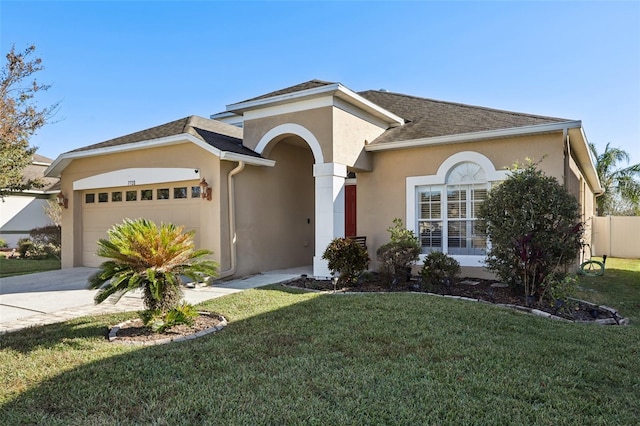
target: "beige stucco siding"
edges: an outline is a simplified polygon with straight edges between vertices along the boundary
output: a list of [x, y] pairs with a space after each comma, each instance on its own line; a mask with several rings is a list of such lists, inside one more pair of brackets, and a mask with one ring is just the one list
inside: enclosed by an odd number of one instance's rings
[[[313, 134], [320, 145], [324, 158], [324, 162], [332, 162], [332, 146], [333, 138], [332, 134], [333, 124], [333, 120], [332, 107], [322, 107], [305, 111], [289, 113], [273, 116], [245, 121], [244, 126], [244, 145], [253, 150], [256, 150], [258, 144], [268, 132], [279, 126], [293, 123], [303, 127]], [[263, 154], [270, 159], [269, 150], [275, 145], [271, 144]]]
[[[459, 144], [452, 144], [388, 151], [375, 152], [373, 158], [373, 171], [369, 173], [357, 173], [358, 233], [366, 236], [371, 257], [375, 259], [375, 252], [379, 246], [390, 241], [387, 229], [391, 225], [394, 218], [398, 217], [404, 220], [406, 216], [406, 177], [436, 175], [441, 164], [451, 156], [462, 151], [468, 151], [480, 153], [489, 159], [497, 170], [503, 170], [517, 162], [524, 162], [528, 157], [534, 161], [540, 161], [539, 168], [549, 175], [556, 177], [559, 181], [563, 181], [564, 169], [562, 132], [536, 136], [489, 140]], [[405, 224], [410, 230], [416, 224]]]
[[[69, 207], [63, 211], [62, 223], [63, 237], [62, 264], [63, 268], [89, 264], [83, 259], [89, 255], [96, 241], [83, 241], [83, 229], [91, 225], [121, 222], [122, 217], [144, 217], [158, 222], [169, 219], [181, 222], [174, 224], [195, 227], [195, 222], [199, 223], [197, 240], [201, 247], [214, 251], [214, 258], [218, 259], [221, 250], [220, 231], [220, 160], [214, 155], [191, 143], [117, 153], [73, 160], [64, 170], [61, 177], [62, 191], [69, 199]], [[73, 191], [73, 183], [81, 179], [123, 169], [140, 168], [191, 168], [199, 170], [199, 175], [206, 178], [212, 189], [213, 201], [190, 202], [189, 211], [182, 216], [175, 216], [181, 207], [172, 212], [173, 203], [180, 203], [186, 200], [157, 200], [151, 208], [142, 202], [124, 206], [114, 203], [107, 203], [100, 206], [102, 210], [94, 212], [96, 216], [87, 222], [87, 212], [83, 212], [84, 194], [91, 190]], [[197, 185], [197, 180], [192, 181], [170, 182], [145, 186], [155, 191], [158, 187], [167, 188]], [[86, 233], [85, 238], [97, 238], [100, 231], [95, 229]], [[94, 192], [112, 192], [120, 187], [107, 187]], [[137, 185], [126, 188], [141, 190], [143, 186]]]
[[333, 131], [334, 139], [332, 161], [349, 166], [359, 170], [370, 171], [372, 166], [371, 161], [371, 154], [364, 150], [365, 143], [372, 141], [384, 132], [384, 128], [365, 120], [339, 108], [333, 108]]
[[299, 266], [310, 265], [314, 254], [314, 196], [313, 155], [308, 148], [289, 145], [284, 140], [273, 146], [269, 158], [276, 161], [275, 167], [248, 167], [236, 177], [236, 207], [238, 263], [238, 276], [269, 270]]

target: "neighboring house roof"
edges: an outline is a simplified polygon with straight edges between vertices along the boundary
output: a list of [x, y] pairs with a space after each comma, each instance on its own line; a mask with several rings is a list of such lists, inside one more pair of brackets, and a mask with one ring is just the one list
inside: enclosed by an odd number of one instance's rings
[[55, 192], [60, 190], [60, 183], [58, 178], [44, 177], [44, 173], [47, 168], [54, 160], [35, 153], [32, 158], [31, 164], [27, 165], [23, 171], [22, 181], [24, 183], [38, 179], [45, 185], [43, 187], [30, 189], [22, 192], [26, 193], [39, 192]]
[[573, 121], [567, 119], [514, 112], [429, 99], [389, 92], [371, 90], [358, 93], [363, 97], [398, 115], [405, 119], [405, 125], [389, 129], [370, 143], [377, 144], [451, 135], [497, 130]]

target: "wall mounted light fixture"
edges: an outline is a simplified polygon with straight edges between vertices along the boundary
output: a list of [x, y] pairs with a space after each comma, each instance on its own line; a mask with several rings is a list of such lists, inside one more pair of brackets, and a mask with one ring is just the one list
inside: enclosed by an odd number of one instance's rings
[[205, 178], [202, 178], [199, 184], [199, 185], [201, 189], [201, 196], [203, 200], [211, 201], [212, 197], [212, 189], [206, 181]]
[[62, 192], [59, 192], [56, 198], [57, 198], [57, 201], [58, 205], [64, 207], [66, 210], [68, 207], [68, 199], [66, 198]]

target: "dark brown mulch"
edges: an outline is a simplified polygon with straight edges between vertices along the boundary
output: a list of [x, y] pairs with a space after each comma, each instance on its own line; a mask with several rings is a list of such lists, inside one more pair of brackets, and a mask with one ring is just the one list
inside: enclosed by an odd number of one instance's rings
[[193, 326], [183, 325], [177, 325], [172, 327], [161, 333], [156, 333], [144, 325], [142, 319], [135, 319], [122, 324], [116, 334], [118, 342], [148, 342], [156, 340], [160, 340], [170, 338], [176, 338], [191, 335], [201, 331], [209, 329], [218, 325], [222, 321], [218, 315], [202, 314], [195, 319]]
[[[575, 300], [570, 300], [560, 306], [543, 300], [542, 304], [537, 300], [527, 303], [525, 297], [516, 293], [512, 287], [502, 284], [498, 281], [472, 278], [462, 278], [454, 280], [450, 285], [422, 286], [416, 281], [411, 281], [392, 285], [379, 278], [375, 278], [350, 287], [338, 286], [335, 290], [343, 292], [426, 292], [444, 295], [457, 296], [480, 300], [490, 303], [520, 306], [524, 308], [536, 309], [569, 320], [590, 322], [598, 319], [617, 318], [611, 312], [590, 304]], [[295, 281], [289, 284], [296, 287], [324, 291], [334, 291], [334, 284], [329, 280], [317, 280], [308, 278]]]

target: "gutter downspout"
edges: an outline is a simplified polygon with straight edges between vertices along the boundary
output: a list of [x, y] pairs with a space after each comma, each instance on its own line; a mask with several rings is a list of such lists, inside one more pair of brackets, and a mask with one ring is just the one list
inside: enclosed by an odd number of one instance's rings
[[230, 257], [231, 263], [229, 269], [220, 272], [216, 279], [222, 279], [234, 275], [236, 271], [237, 267], [236, 239], [235, 216], [235, 197], [234, 176], [240, 173], [244, 169], [245, 165], [244, 161], [239, 161], [237, 167], [230, 171], [228, 175], [228, 206], [229, 228], [229, 237]]

